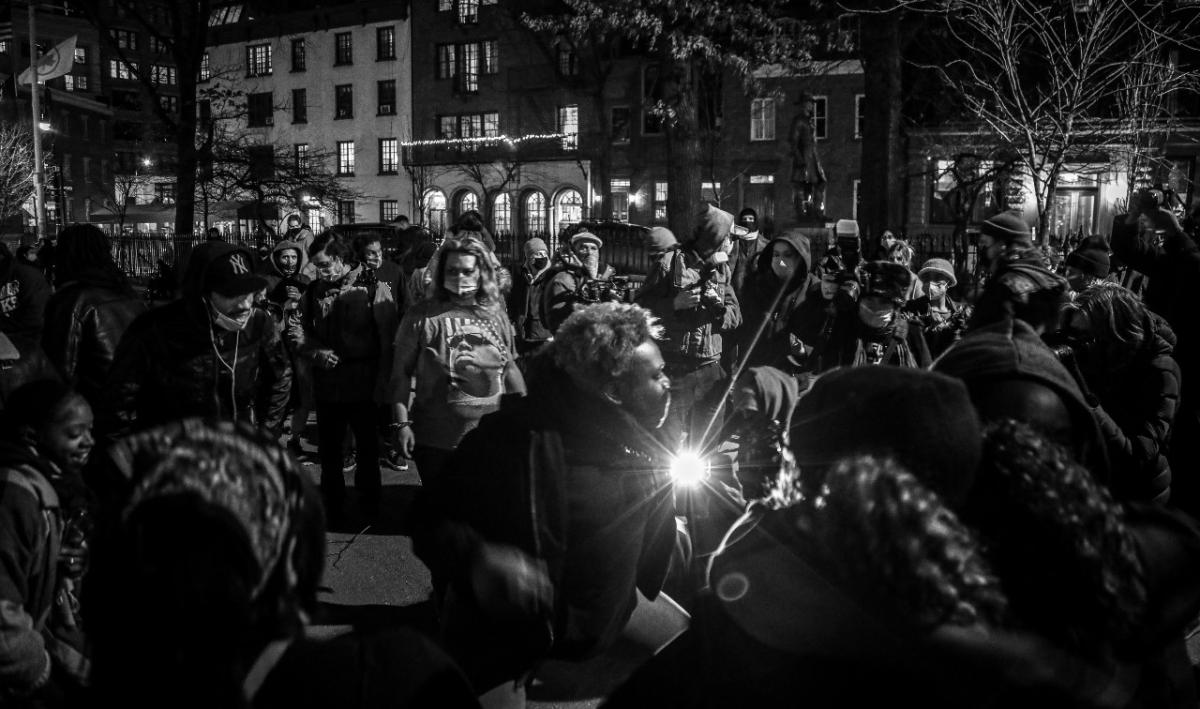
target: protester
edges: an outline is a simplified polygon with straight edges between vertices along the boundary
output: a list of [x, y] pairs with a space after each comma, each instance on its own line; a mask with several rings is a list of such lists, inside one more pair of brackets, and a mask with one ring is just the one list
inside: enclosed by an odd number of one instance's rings
[[43, 348], [65, 382], [81, 394], [96, 411], [107, 407], [103, 392], [119, 341], [132, 322], [147, 309], [144, 300], [138, 297], [128, 279], [113, 260], [108, 237], [92, 224], [75, 224], [60, 233], [61, 246], [58, 251], [57, 290], [47, 301], [42, 339]]
[[542, 319], [542, 308], [543, 292], [555, 274], [551, 271], [549, 251], [545, 241], [535, 236], [524, 243], [523, 250], [525, 259], [514, 281], [514, 287], [509, 296], [507, 310], [516, 330], [519, 354], [527, 354], [546, 342], [553, 336], [553, 332]]
[[674, 234], [667, 227], [657, 226], [651, 228], [646, 234], [644, 243], [651, 265], [651, 269], [657, 268], [660, 262], [669, 257], [679, 248], [678, 242]]
[[695, 444], [712, 418], [715, 403], [710, 401], [726, 375], [721, 366], [724, 342], [743, 322], [740, 305], [731, 284], [731, 273], [722, 247], [729, 238], [734, 216], [704, 202], [702, 206], [696, 231], [679, 249], [657, 263], [637, 295], [637, 301], [661, 320], [665, 330], [663, 355], [673, 387], [672, 396], [676, 404], [666, 427], [669, 437], [678, 443], [686, 439]]
[[1010, 210], [999, 213], [984, 221], [980, 228], [978, 243], [978, 260], [977, 267], [985, 278], [995, 272], [1003, 263], [1002, 256], [1008, 255], [1011, 262], [1013, 254], [1023, 254], [1033, 249], [1032, 234], [1029, 226], [1018, 212]]
[[[337, 233], [327, 232], [314, 241], [308, 256], [319, 276], [305, 292], [298, 325], [289, 329], [296, 352], [311, 363], [318, 430], [318, 454], [321, 464], [321, 491], [331, 517], [340, 518], [346, 493], [343, 474], [354, 455], [355, 487], [364, 510], [370, 515], [378, 514], [382, 490], [378, 428], [378, 406], [392, 404], [388, 383], [391, 373], [397, 321], [395, 306], [389, 285], [376, 280], [372, 271], [356, 261], [351, 247]], [[348, 431], [353, 434], [356, 446], [353, 454], [346, 450], [345, 437]]]
[[[401, 280], [401, 266], [385, 256], [382, 243], [376, 233], [357, 236], [354, 241], [354, 252], [363, 269], [363, 279], [373, 278], [377, 281], [387, 285], [392, 296], [393, 308], [396, 312], [395, 323], [399, 322], [398, 308], [395, 304], [395, 287]], [[379, 448], [382, 452], [381, 463], [394, 470], [407, 470], [407, 464], [401, 451], [393, 449], [387, 441], [381, 439]], [[387, 431], [391, 421], [391, 406], [386, 404], [381, 404], [378, 409], [378, 423], [381, 431]], [[386, 370], [390, 378], [390, 365]]]
[[[789, 357], [793, 361], [804, 358], [807, 354], [803, 342], [793, 335], [794, 316], [809, 295], [811, 260], [809, 240], [799, 229], [788, 229], [768, 243], [758, 256], [759, 263], [752, 271], [739, 297], [742, 308], [743, 325], [740, 331], [740, 351], [749, 366], [768, 365], [783, 369], [790, 368]], [[767, 323], [757, 343], [752, 340], [765, 319]]]
[[81, 474], [93, 448], [91, 411], [85, 399], [65, 385], [48, 379], [25, 384], [12, 393], [0, 437], [0, 704], [17, 707], [60, 707], [77, 705], [88, 678], [86, 646], [79, 624], [78, 585], [87, 566], [87, 509]]
[[430, 567], [442, 616], [442, 635], [449, 651], [489, 702], [504, 696], [522, 707], [525, 675], [546, 657], [577, 661], [613, 646], [639, 608], [671, 605], [658, 595], [668, 571], [676, 536], [671, 490], [665, 479], [666, 448], [658, 430], [670, 404], [669, 384], [655, 339], [657, 327], [647, 310], [628, 304], [606, 303], [586, 307], [569, 316], [550, 344], [531, 357], [528, 397], [509, 400], [465, 439], [439, 477], [423, 492], [414, 507], [422, 517], [414, 534], [414, 551]]
[[290, 241], [299, 245], [303, 253], [307, 254], [316, 236], [310, 227], [304, 223], [299, 214], [292, 214], [287, 217], [287, 228], [282, 236], [282, 240]]
[[1110, 259], [1107, 251], [1092, 247], [1083, 247], [1072, 252], [1065, 258], [1065, 276], [1073, 292], [1077, 294], [1082, 293], [1089, 288], [1106, 281], [1110, 271]]
[[968, 332], [975, 329], [1014, 319], [1023, 321], [1039, 335], [1043, 335], [1056, 332], [1061, 322], [1063, 308], [1068, 301], [1069, 285], [1066, 279], [1041, 266], [1024, 262], [1010, 262], [1001, 257], [976, 303], [968, 325]]
[[1065, 310], [1063, 331], [1066, 337], [1060, 357], [1073, 366], [1077, 381], [1100, 425], [1114, 473], [1112, 495], [1120, 500], [1165, 503], [1169, 500], [1172, 471], [1165, 453], [1179, 399], [1180, 369], [1171, 356], [1174, 338], [1168, 326], [1147, 310], [1132, 292], [1113, 284], [1086, 289]]
[[251, 421], [269, 431], [281, 433], [291, 387], [291, 370], [280, 330], [269, 314], [253, 305], [258, 293], [268, 285], [265, 279], [252, 271], [252, 256], [246, 248], [215, 240], [197, 246], [191, 254], [180, 299], [137, 317], [122, 338], [115, 353], [105, 396], [111, 415], [101, 428], [102, 437], [116, 438], [135, 430], [195, 415]]
[[736, 469], [734, 473], [741, 499], [747, 501], [765, 498], [776, 483], [779, 475], [785, 464], [784, 456], [789, 443], [793, 411], [801, 392], [796, 378], [774, 367], [751, 367], [744, 372], [732, 392], [727, 411], [723, 438], [736, 437]]
[[947, 292], [958, 284], [951, 263], [943, 259], [934, 258], [925, 262], [918, 275], [924, 285], [924, 295], [907, 302], [904, 309], [904, 316], [920, 324], [932, 357], [936, 358], [962, 336], [972, 311], [969, 306], [952, 300]]
[[304, 274], [308, 264], [307, 254], [298, 243], [283, 239], [276, 244], [259, 270], [268, 283], [265, 293], [265, 304], [285, 336], [284, 343], [287, 348], [293, 375], [290, 399], [291, 416], [288, 448], [296, 456], [303, 455], [301, 439], [305, 432], [309, 415], [314, 409], [311, 364], [305, 359], [298, 356], [292, 344], [294, 338], [286, 336], [288, 328], [292, 326], [295, 315], [301, 306], [301, 299], [312, 280]]
[[904, 296], [909, 290], [911, 273], [903, 266], [885, 261], [874, 261], [864, 264], [862, 289], [856, 310], [841, 312], [834, 325], [822, 364], [825, 368], [836, 366], [885, 365], [905, 367], [928, 367], [931, 359], [920, 325], [902, 318], [900, 310], [905, 303]]
[[820, 280], [801, 304], [792, 317], [791, 332], [799, 341], [804, 354], [790, 362], [797, 373], [820, 372], [837, 365], [828, 357], [834, 353], [829, 348], [836, 324], [858, 308], [860, 285], [854, 272], [847, 269], [839, 254], [834, 251], [827, 251], [818, 268]]
[[[577, 308], [587, 304], [597, 302], [601, 296], [600, 286], [610, 281], [616, 274], [612, 266], [601, 263], [601, 252], [604, 242], [597, 236], [585, 230], [570, 237], [569, 253], [563, 254], [543, 291], [542, 316], [546, 326], [552, 333]], [[607, 294], [618, 299], [623, 298], [623, 292], [611, 288]], [[589, 294], [588, 288], [595, 288], [595, 294]]]
[[433, 644], [405, 628], [358, 630], [330, 639], [308, 639], [304, 631], [316, 607], [325, 556], [325, 528], [321, 505], [311, 483], [271, 437], [243, 424], [189, 419], [155, 428], [122, 441], [111, 453], [130, 492], [103, 518], [85, 602], [107, 611], [89, 616], [87, 628], [94, 639], [96, 706], [149, 707], [293, 709], [336, 706], [356, 709], [477, 706], [461, 675]]
[[732, 273], [731, 282], [740, 301], [744, 298], [746, 281], [756, 273], [760, 259], [760, 254], [769, 247], [769, 239], [760, 229], [757, 212], [748, 206], [739, 212], [735, 225], [740, 228], [740, 233], [734, 237], [730, 260]]
[[0, 242], [0, 342], [0, 404], [14, 390], [23, 384], [40, 379], [54, 376], [54, 370], [41, 345], [45, 320], [45, 309], [52, 289], [41, 271], [16, 259], [6, 245]]
[[903, 266], [910, 273], [910, 279], [908, 291], [905, 295], [905, 302], [921, 298], [924, 294], [923, 282], [913, 270], [913, 259], [915, 255], [915, 249], [905, 241], [896, 240], [888, 250], [886, 259], [895, 264]]
[[452, 451], [485, 414], [498, 410], [503, 393], [523, 393], [526, 386], [516, 365], [515, 335], [503, 309], [492, 258], [481, 240], [467, 231], [444, 241], [432, 266], [432, 282], [428, 297], [407, 312], [396, 335], [390, 398], [394, 405], [393, 444], [415, 461], [423, 483], [428, 484], [437, 479]]

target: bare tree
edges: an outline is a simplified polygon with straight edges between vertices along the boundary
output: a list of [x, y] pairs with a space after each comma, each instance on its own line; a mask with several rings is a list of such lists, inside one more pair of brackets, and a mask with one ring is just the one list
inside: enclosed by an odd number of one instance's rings
[[1075, 0], [946, 0], [943, 4], [950, 34], [963, 50], [962, 57], [936, 68], [949, 87], [960, 94], [970, 116], [987, 128], [999, 149], [1016, 157], [1015, 168], [1030, 181], [1038, 217], [1038, 234], [1046, 237], [1054, 193], [1065, 167], [1097, 170], [1114, 169], [1145, 148], [1147, 129], [1167, 118], [1152, 103], [1141, 101], [1149, 91], [1168, 98], [1193, 83], [1195, 77], [1168, 62], [1168, 37], [1181, 37], [1189, 31], [1187, 25], [1174, 20], [1164, 1], [1152, 0], [1135, 9], [1124, 2], [1079, 2]]
[[114, 174], [112, 197], [109, 207], [116, 218], [118, 227], [117, 234], [124, 234], [124, 226], [129, 206], [136, 203], [136, 191], [140, 183], [140, 178], [134, 173]]
[[4, 122], [0, 124], [0, 223], [6, 221], [19, 212], [23, 204], [32, 197], [34, 186], [33, 179], [34, 157], [33, 145], [31, 132], [16, 124]]

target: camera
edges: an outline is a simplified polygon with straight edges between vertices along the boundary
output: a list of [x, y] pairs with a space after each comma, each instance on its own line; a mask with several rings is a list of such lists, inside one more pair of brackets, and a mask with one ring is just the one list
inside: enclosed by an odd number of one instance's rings
[[1166, 196], [1162, 190], [1151, 188], [1141, 188], [1134, 193], [1131, 201], [1134, 211], [1139, 212], [1154, 211], [1166, 203]]
[[577, 289], [577, 298], [582, 302], [589, 303], [612, 302], [632, 302], [633, 288], [628, 277], [614, 276], [606, 280], [584, 280]]
[[1091, 340], [1077, 335], [1059, 332], [1047, 336], [1042, 339], [1062, 364], [1070, 366], [1081, 354], [1085, 355], [1092, 344]]

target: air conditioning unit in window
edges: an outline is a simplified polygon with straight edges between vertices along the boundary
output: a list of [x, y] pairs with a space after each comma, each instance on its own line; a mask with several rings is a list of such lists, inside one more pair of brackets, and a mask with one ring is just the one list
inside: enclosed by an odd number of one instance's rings
[[390, 115], [396, 113], [392, 104], [379, 104], [378, 113], [381, 115]]
[[266, 116], [263, 125], [268, 126], [273, 126], [274, 122], [273, 116]]

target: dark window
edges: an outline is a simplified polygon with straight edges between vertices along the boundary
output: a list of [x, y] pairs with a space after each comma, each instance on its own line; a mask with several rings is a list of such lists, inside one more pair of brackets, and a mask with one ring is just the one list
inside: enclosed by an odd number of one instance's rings
[[395, 28], [390, 26], [377, 28], [377, 61], [396, 59]]
[[396, 115], [396, 81], [390, 79], [377, 82], [378, 106], [378, 115]]
[[291, 40], [291, 72], [302, 72], [306, 70], [306, 53], [305, 40], [301, 38]]
[[437, 57], [436, 62], [435, 78], [440, 79], [448, 79], [453, 77], [456, 72], [456, 60], [455, 45], [451, 44], [439, 44], [436, 48]]
[[339, 224], [353, 224], [355, 217], [355, 202], [352, 200], [339, 200], [337, 203], [337, 219]]
[[558, 73], [562, 76], [575, 76], [579, 74], [579, 67], [577, 55], [573, 48], [561, 45], [557, 47], [557, 65]]
[[659, 81], [659, 67], [655, 65], [649, 65], [643, 71], [643, 119], [642, 134], [647, 135], [661, 134], [663, 127], [663, 122], [661, 117], [653, 109], [662, 98], [662, 88]]
[[630, 108], [621, 106], [623, 107], [613, 107], [610, 112], [610, 133], [612, 142], [617, 143], [628, 143], [630, 139]]
[[481, 71], [485, 74], [496, 74], [499, 72], [498, 63], [498, 42], [495, 40], [488, 40], [480, 43], [481, 65]]
[[250, 93], [247, 98], [248, 126], [253, 127], [273, 126], [273, 105], [271, 92]]
[[137, 36], [135, 32], [127, 30], [113, 29], [110, 34], [120, 49], [132, 50], [137, 51]]
[[353, 118], [353, 85], [335, 85], [335, 119], [346, 119]]
[[307, 106], [306, 89], [292, 89], [292, 112], [293, 116], [292, 121], [294, 123], [302, 124], [307, 122]]
[[248, 149], [247, 154], [249, 160], [250, 172], [255, 179], [262, 180], [268, 180], [273, 179], [275, 175], [274, 162], [274, 150], [272, 146], [268, 145], [264, 146], [252, 146]]
[[198, 120], [202, 126], [207, 126], [212, 120], [211, 101], [207, 99], [202, 99], [197, 102], [198, 108]]
[[174, 183], [157, 183], [155, 186], [155, 201], [165, 205], [170, 205], [175, 204], [176, 198], [176, 187]]
[[457, 137], [457, 116], [438, 116], [438, 137], [442, 139], [452, 139]]
[[174, 114], [178, 112], [179, 106], [179, 99], [175, 96], [162, 96], [160, 99], [160, 104], [166, 113]]
[[348, 32], [344, 32], [335, 34], [335, 65], [345, 65], [353, 63], [352, 35]]

